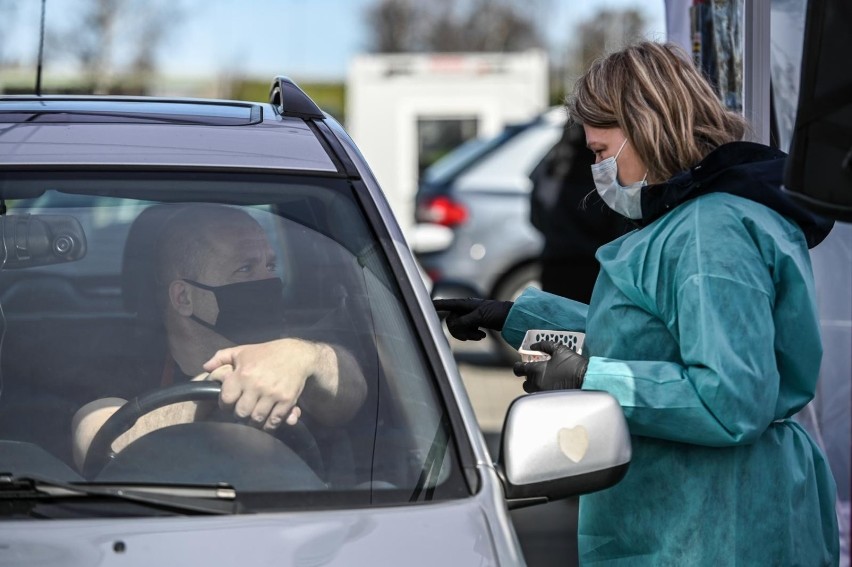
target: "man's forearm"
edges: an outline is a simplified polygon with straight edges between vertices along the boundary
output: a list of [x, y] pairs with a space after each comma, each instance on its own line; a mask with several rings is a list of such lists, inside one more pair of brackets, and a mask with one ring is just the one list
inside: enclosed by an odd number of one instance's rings
[[302, 395], [299, 404], [325, 425], [337, 425], [349, 421], [363, 404], [367, 392], [366, 380], [359, 365], [350, 352], [341, 347], [318, 343], [320, 349], [317, 366]]
[[[182, 402], [157, 409], [141, 416], [131, 428], [112, 441], [112, 450], [118, 452], [137, 439], [155, 430], [172, 425], [192, 422], [211, 410], [213, 405], [208, 403]], [[107, 421], [127, 401], [120, 398], [104, 398], [86, 404], [75, 415], [72, 421], [72, 449], [75, 463], [81, 470], [92, 441], [97, 433]], [[198, 381], [206, 375], [193, 378]]]

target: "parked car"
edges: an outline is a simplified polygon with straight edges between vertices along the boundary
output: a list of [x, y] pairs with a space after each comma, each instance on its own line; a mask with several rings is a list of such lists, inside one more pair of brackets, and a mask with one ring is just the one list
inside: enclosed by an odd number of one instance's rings
[[[524, 563], [509, 517], [509, 509], [610, 487], [624, 475], [630, 458], [629, 436], [620, 406], [607, 393], [566, 391], [517, 398], [508, 412], [499, 458], [493, 462], [413, 257], [373, 175], [345, 131], [286, 77], [273, 81], [269, 103], [187, 99], [37, 96], [0, 97], [0, 546], [4, 557], [18, 565], [514, 565]], [[232, 269], [236, 278], [260, 265], [265, 280], [281, 280], [274, 299], [284, 305], [283, 318], [265, 312], [248, 321], [248, 330], [260, 328], [262, 316], [277, 334], [331, 345], [350, 354], [365, 381], [360, 403], [346, 419], [316, 418], [305, 408], [297, 425], [283, 425], [273, 434], [234, 419], [228, 410], [153, 429], [122, 447], [117, 442], [137, 421], [162, 408], [191, 401], [214, 405], [220, 394], [218, 382], [188, 380], [192, 373], [170, 348], [172, 337], [162, 316], [172, 306], [182, 316], [205, 320], [218, 333], [225, 300], [210, 283], [171, 274], [157, 254], [224, 243], [226, 229], [166, 241], [175, 219], [194, 215], [206, 206], [252, 218], [267, 244], [262, 255]], [[112, 396], [129, 399], [81, 450], [71, 438], [79, 431], [78, 410], [90, 401]], [[204, 316], [186, 301], [189, 285], [196, 295], [212, 289]], [[231, 274], [231, 258], [219, 255], [222, 268]]]
[[433, 282], [433, 297], [485, 297], [512, 301], [529, 285], [539, 286], [540, 267], [536, 264], [544, 244], [542, 235], [529, 221], [531, 181], [529, 174], [561, 137], [567, 117], [564, 107], [554, 107], [529, 122], [509, 126], [493, 138], [472, 140], [462, 145], [425, 170], [416, 195], [416, 224], [412, 238], [412, 247], [418, 259]]

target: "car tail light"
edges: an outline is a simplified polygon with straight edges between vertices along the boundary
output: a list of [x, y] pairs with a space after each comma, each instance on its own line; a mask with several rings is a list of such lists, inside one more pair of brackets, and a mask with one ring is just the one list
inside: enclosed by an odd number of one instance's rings
[[425, 269], [426, 274], [429, 279], [433, 282], [439, 282], [442, 278], [442, 272], [436, 268], [430, 269]]
[[429, 222], [449, 227], [453, 227], [464, 223], [468, 217], [468, 211], [463, 205], [446, 196], [438, 196], [427, 200], [418, 206], [416, 214], [416, 218], [418, 222]]

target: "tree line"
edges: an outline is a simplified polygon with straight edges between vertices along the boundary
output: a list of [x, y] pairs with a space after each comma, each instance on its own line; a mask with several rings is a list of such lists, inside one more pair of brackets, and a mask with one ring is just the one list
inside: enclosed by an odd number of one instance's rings
[[[600, 11], [595, 17], [572, 28], [573, 43], [556, 48], [549, 42], [544, 29], [554, 0], [374, 0], [364, 8], [362, 21], [365, 34], [365, 51], [377, 53], [462, 52], [512, 52], [541, 47], [551, 53], [554, 83], [559, 87], [611, 47], [613, 42], [637, 36], [645, 26], [642, 13], [636, 9]], [[201, 8], [190, 0], [74, 0], [72, 11], [47, 28], [45, 36], [45, 65], [52, 67], [67, 65], [79, 70], [76, 89], [80, 92], [100, 93], [119, 92], [144, 94], [155, 80], [164, 52], [179, 35], [193, 8]], [[11, 64], [8, 41], [12, 27], [19, 23], [22, 11], [18, 0], [0, 0], [0, 69]], [[52, 0], [45, 0], [49, 16]]]

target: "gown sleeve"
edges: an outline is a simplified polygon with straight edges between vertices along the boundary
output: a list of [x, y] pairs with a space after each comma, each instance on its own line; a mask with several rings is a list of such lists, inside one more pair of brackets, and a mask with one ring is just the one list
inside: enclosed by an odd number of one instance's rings
[[586, 320], [588, 309], [586, 304], [552, 294], [530, 287], [525, 290], [515, 302], [503, 327], [502, 336], [507, 342], [515, 348], [519, 348], [527, 330], [538, 329], [585, 332]]

